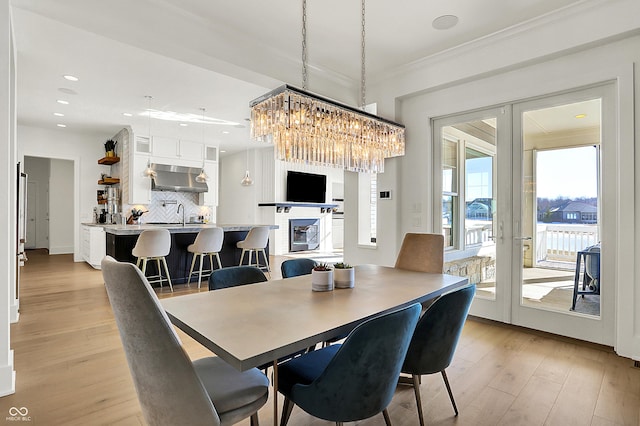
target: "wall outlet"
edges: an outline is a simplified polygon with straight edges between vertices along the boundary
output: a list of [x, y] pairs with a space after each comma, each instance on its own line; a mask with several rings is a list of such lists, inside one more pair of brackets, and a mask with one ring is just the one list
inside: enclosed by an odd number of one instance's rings
[[379, 196], [380, 199], [391, 199], [391, 191], [380, 191]]

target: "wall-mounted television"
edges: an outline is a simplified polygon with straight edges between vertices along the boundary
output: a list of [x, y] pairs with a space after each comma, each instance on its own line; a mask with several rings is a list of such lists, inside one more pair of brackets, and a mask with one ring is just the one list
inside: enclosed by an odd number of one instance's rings
[[286, 201], [295, 202], [326, 203], [326, 176], [324, 175], [306, 173], [294, 171], [288, 171], [286, 185]]

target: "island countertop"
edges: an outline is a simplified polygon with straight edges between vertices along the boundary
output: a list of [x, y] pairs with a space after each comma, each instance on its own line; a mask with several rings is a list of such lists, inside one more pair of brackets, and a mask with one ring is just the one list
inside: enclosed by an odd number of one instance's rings
[[[224, 233], [223, 244], [219, 254], [223, 267], [239, 265], [242, 250], [237, 247], [237, 243], [245, 238], [250, 229], [256, 226], [267, 226], [272, 229], [277, 229], [278, 225], [240, 224], [201, 224], [197, 223], [177, 224], [146, 224], [137, 225], [117, 225], [95, 224], [84, 224], [103, 228], [105, 232], [106, 248], [106, 254], [120, 261], [136, 263], [137, 259], [133, 256], [132, 251], [141, 232], [150, 229], [168, 229], [171, 236], [171, 247], [166, 259], [173, 284], [186, 283], [189, 279], [189, 273], [193, 255], [188, 251], [188, 246], [193, 243], [199, 231], [206, 228], [219, 227], [223, 229]], [[150, 262], [151, 273], [155, 267], [155, 262]], [[269, 244], [265, 248], [266, 255], [269, 256]]]
[[136, 235], [147, 229], [154, 229], [163, 228], [167, 229], [172, 233], [196, 233], [205, 228], [217, 227], [222, 228], [224, 232], [249, 231], [252, 227], [261, 226], [267, 226], [271, 229], [278, 229], [278, 225], [250, 224], [215, 224], [209, 223], [205, 224], [197, 223], [187, 223], [184, 225], [177, 223], [158, 224], [122, 225], [117, 225], [93, 223], [83, 223], [83, 225], [102, 227], [106, 233], [117, 235]]

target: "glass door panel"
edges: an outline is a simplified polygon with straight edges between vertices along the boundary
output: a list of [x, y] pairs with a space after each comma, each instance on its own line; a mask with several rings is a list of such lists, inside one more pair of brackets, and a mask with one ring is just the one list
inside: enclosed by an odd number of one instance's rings
[[[472, 313], [492, 319], [504, 320], [503, 300], [509, 295], [506, 277], [510, 270], [510, 261], [503, 262], [505, 253], [504, 242], [498, 238], [501, 217], [500, 208], [504, 209], [508, 204], [499, 204], [498, 194], [504, 194], [510, 204], [509, 192], [505, 190], [510, 183], [510, 179], [504, 179], [502, 184], [499, 180], [498, 144], [499, 122], [503, 121], [505, 109], [491, 109], [484, 111], [434, 121], [434, 129], [441, 157], [441, 216], [439, 225], [445, 238], [445, 272], [454, 275], [465, 276], [478, 287]], [[501, 134], [508, 136], [509, 132], [503, 130]], [[502, 291], [497, 285], [501, 281]], [[503, 279], [499, 279], [501, 272], [501, 267]]]
[[608, 209], [602, 204], [603, 191], [602, 154], [606, 151], [614, 124], [603, 119], [613, 114], [605, 114], [604, 102], [607, 86], [538, 99], [514, 105], [513, 204], [514, 253], [522, 253], [513, 259], [512, 320], [514, 324], [604, 344], [612, 342], [612, 313], [602, 303], [604, 299], [612, 300], [613, 292], [611, 286], [607, 286], [606, 270], [601, 268], [601, 260], [607, 256], [607, 245], [601, 244], [603, 221]]

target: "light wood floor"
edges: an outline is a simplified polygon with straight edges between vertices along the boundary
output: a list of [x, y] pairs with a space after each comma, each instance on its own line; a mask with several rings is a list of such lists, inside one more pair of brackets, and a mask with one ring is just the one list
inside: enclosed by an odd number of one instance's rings
[[[448, 372], [461, 415], [455, 418], [439, 374], [423, 378], [422, 390], [427, 423], [433, 425], [638, 425], [640, 416], [640, 369], [634, 368], [631, 360], [618, 357], [610, 349], [484, 321], [470, 320], [466, 325], [453, 363]], [[144, 423], [102, 281], [101, 273], [82, 263], [74, 263], [69, 255], [51, 256], [30, 252], [28, 263], [23, 272], [20, 322], [11, 326], [12, 347], [15, 352], [16, 394], [0, 398], [0, 418], [8, 415], [10, 407], [27, 407], [33, 425], [138, 425]], [[413, 393], [410, 388], [402, 387], [397, 392], [390, 406], [391, 420], [396, 425], [417, 425]], [[325, 425], [330, 423], [311, 418], [296, 407], [289, 425]], [[194, 359], [212, 354], [180, 332], [187, 352]], [[261, 424], [272, 425], [272, 405], [269, 401], [260, 412]], [[383, 425], [382, 415], [356, 424], [361, 425]], [[176, 295], [194, 290], [183, 285], [176, 288]], [[165, 288], [160, 296], [170, 297]], [[165, 392], [180, 392], [168, 388]]]

